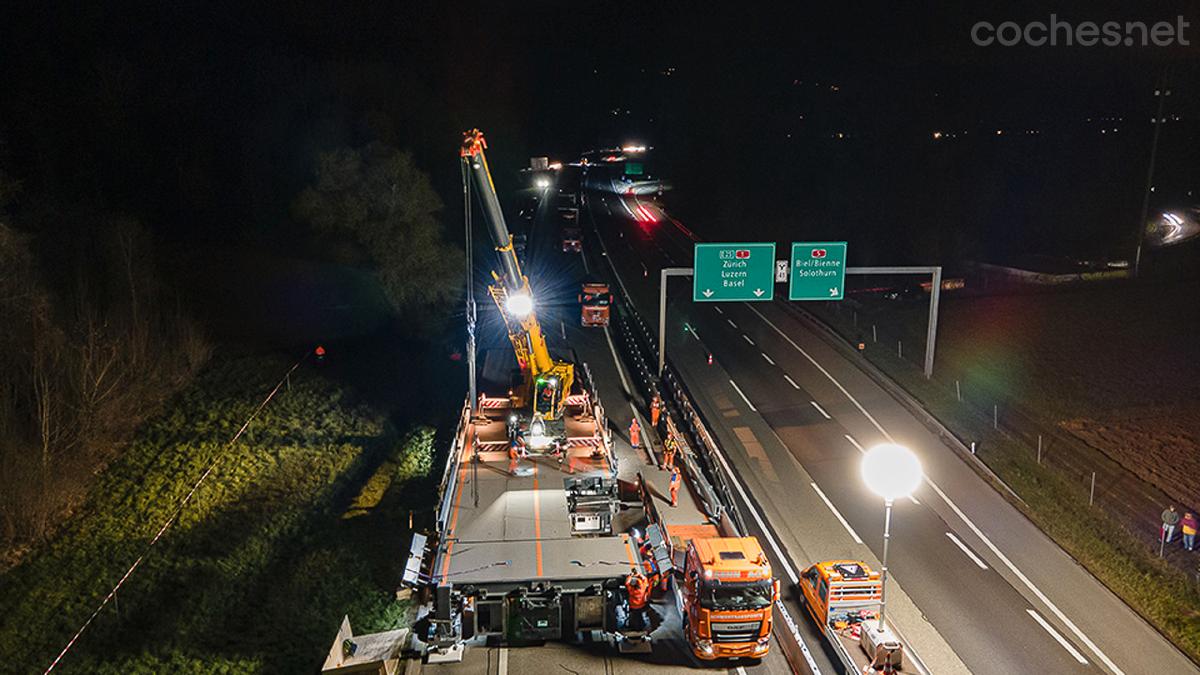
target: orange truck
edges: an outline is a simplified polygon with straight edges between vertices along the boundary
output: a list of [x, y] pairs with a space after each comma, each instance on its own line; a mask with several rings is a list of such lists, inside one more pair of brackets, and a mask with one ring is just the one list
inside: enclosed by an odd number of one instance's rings
[[585, 281], [582, 285], [580, 294], [578, 298], [581, 306], [581, 324], [585, 327], [604, 327], [610, 324], [610, 310], [612, 302], [612, 297], [607, 283], [591, 281]]
[[684, 630], [694, 655], [703, 660], [749, 658], [760, 658], [768, 654], [771, 635], [773, 606], [779, 595], [778, 582], [773, 579], [771, 566], [756, 537], [722, 537], [713, 525], [666, 527], [676, 551], [686, 544], [680, 595], [685, 623]]
[[880, 574], [861, 561], [836, 560], [814, 563], [801, 574], [799, 584], [810, 614], [834, 649], [848, 672], [867, 673], [895, 673], [903, 666], [903, 646], [893, 631], [885, 623], [882, 627], [878, 619], [883, 600]]

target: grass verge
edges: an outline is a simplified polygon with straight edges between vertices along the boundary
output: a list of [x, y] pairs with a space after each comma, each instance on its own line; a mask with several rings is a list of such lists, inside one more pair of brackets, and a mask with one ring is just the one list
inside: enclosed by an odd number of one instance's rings
[[[313, 370], [300, 370], [231, 449], [177, 521], [55, 671], [67, 673], [295, 673], [316, 670], [345, 613], [359, 633], [398, 627], [408, 621], [408, 605], [393, 598], [411, 509], [422, 509], [433, 489], [428, 479], [435, 444], [432, 429], [417, 428], [402, 436], [382, 412], [355, 400], [350, 391]], [[183, 495], [289, 365], [276, 358], [246, 357], [215, 363], [160, 416], [145, 423], [124, 455], [101, 476], [84, 506], [55, 539], [0, 578], [0, 647], [6, 672], [36, 672], [44, 669], [158, 530]], [[373, 487], [372, 502], [353, 520], [341, 517], [364, 486]]]

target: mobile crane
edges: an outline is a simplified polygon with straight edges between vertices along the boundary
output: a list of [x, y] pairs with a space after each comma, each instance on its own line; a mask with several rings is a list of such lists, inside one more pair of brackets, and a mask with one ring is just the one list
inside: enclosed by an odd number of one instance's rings
[[[529, 408], [528, 420], [513, 419], [530, 440], [552, 438], [563, 415], [564, 403], [575, 381], [573, 363], [552, 359], [538, 319], [528, 278], [523, 273], [499, 203], [485, 154], [487, 143], [481, 130], [474, 129], [464, 133], [460, 154], [466, 175], [470, 176], [476, 188], [500, 264], [500, 271], [492, 271], [493, 283], [489, 285], [489, 292], [503, 317], [520, 373], [521, 383], [510, 391], [511, 407], [514, 411]], [[540, 445], [536, 441], [528, 444], [534, 446]]]

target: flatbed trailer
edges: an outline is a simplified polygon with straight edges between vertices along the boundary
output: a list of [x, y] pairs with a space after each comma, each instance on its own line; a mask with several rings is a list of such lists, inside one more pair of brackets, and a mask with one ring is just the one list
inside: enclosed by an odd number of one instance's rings
[[600, 537], [580, 533], [571, 495], [581, 478], [592, 478], [596, 485], [615, 487], [615, 467], [610, 457], [611, 440], [604, 432], [604, 410], [589, 387], [571, 394], [564, 407], [562, 452], [525, 452], [513, 458], [507, 428], [510, 415], [510, 398], [484, 393], [466, 408], [444, 474], [436, 547], [425, 578], [436, 590], [433, 621], [440, 627], [443, 646], [482, 636], [500, 644], [519, 645], [543, 641], [599, 639], [615, 631], [615, 611], [622, 577], [639, 564], [637, 549], [626, 531]]

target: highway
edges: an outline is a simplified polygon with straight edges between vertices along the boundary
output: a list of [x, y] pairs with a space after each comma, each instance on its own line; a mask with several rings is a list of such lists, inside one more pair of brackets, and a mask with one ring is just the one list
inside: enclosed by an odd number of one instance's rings
[[[866, 548], [876, 557], [882, 553], [883, 510], [881, 500], [867, 492], [858, 474], [860, 451], [880, 442], [895, 441], [911, 447], [921, 458], [928, 479], [909, 502], [896, 504], [889, 564], [892, 576], [963, 663], [974, 673], [1197, 673], [1196, 666], [1052, 542], [947, 445], [855, 364], [856, 354], [833, 347], [815, 326], [783, 301], [764, 303], [691, 303], [690, 280], [678, 280], [670, 287], [667, 354], [700, 400], [748, 490], [796, 565], [802, 566], [836, 552], [809, 550], [804, 532], [814, 494], [855, 543], [842, 556]], [[587, 211], [627, 289], [647, 322], [656, 324], [660, 267], [691, 267], [693, 241], [689, 229], [646, 200], [632, 206], [616, 194], [591, 193]], [[648, 209], [658, 222], [637, 222]], [[741, 231], [732, 239], [753, 239]]]

